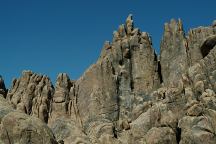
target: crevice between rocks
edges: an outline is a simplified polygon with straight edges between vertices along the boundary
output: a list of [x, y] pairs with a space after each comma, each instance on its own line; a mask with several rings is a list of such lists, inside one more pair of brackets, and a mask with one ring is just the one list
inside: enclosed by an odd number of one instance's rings
[[177, 144], [179, 144], [181, 139], [181, 128], [177, 127], [176, 130], [176, 138]]
[[159, 60], [158, 63], [158, 73], [160, 81], [160, 83], [163, 83], [162, 71], [161, 70], [161, 64]]

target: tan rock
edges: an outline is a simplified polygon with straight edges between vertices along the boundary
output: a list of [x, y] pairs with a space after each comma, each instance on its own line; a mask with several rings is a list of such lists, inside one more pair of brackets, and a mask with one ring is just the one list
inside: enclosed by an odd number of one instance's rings
[[[215, 144], [216, 142], [216, 70], [216, 34], [214, 22], [212, 26], [195, 28], [190, 30], [187, 36], [185, 34], [181, 20], [172, 20], [164, 25], [164, 33], [162, 38], [160, 56], [158, 56], [153, 48], [151, 35], [134, 27], [134, 22], [130, 14], [125, 23], [119, 26], [118, 30], [113, 32], [113, 38], [112, 42], [105, 42], [99, 59], [85, 71], [83, 75], [77, 80], [70, 80], [69, 76], [65, 73], [60, 73], [57, 78], [55, 88], [47, 76], [34, 73], [30, 71], [23, 71], [22, 76], [13, 80], [11, 88], [7, 92], [2, 77], [0, 77], [0, 143], [57, 143], [74, 144], [78, 143], [95, 144], [141, 144], [145, 143], [150, 144], [174, 144], [178, 143], [183, 144], [192, 143], [201, 144], [206, 143]], [[47, 125], [52, 129], [50, 130]]]

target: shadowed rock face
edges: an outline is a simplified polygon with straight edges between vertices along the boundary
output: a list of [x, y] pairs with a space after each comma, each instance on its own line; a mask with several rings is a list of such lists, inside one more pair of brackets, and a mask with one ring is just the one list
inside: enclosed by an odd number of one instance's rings
[[0, 97], [4, 97], [5, 98], [7, 93], [7, 89], [5, 87], [4, 81], [1, 75], [0, 76]]
[[215, 93], [216, 89], [216, 39], [215, 41], [216, 32], [215, 21], [210, 27], [202, 27], [191, 29], [187, 35], [185, 34], [181, 20], [172, 20], [164, 25], [164, 33], [162, 38], [160, 56], [157, 56], [152, 46], [151, 36], [147, 33], [135, 27], [132, 15], [128, 15], [125, 23], [119, 26], [118, 30], [113, 32], [113, 38], [112, 42], [105, 41], [101, 54], [96, 63], [89, 67], [83, 75], [77, 80], [71, 80], [68, 75], [64, 73], [60, 73], [57, 77], [55, 88], [48, 77], [44, 75], [39, 75], [30, 71], [23, 71], [22, 76], [12, 82], [12, 86], [8, 92], [4, 85], [4, 81], [0, 77], [0, 143], [18, 143], [22, 144], [29, 143], [41, 143], [48, 144], [56, 143], [75, 144], [79, 143], [118, 144], [141, 144], [145, 143], [150, 144], [186, 144], [191, 143], [200, 144], [207, 143], [212, 144], [216, 143], [216, 97]]
[[212, 50], [216, 44], [216, 36], [214, 35], [209, 37], [208, 37], [204, 42], [201, 47], [200, 49], [203, 57], [207, 56], [209, 54], [210, 50]]

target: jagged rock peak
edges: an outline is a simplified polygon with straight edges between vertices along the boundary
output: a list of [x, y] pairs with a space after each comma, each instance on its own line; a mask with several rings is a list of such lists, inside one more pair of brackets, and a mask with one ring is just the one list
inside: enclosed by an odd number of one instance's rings
[[60, 73], [57, 78], [55, 88], [55, 92], [53, 98], [54, 103], [53, 106], [56, 103], [61, 103], [62, 106], [62, 103], [68, 103], [69, 97], [69, 92], [72, 85], [72, 81], [71, 83], [69, 76], [65, 73]]
[[180, 19], [176, 20], [174, 19], [170, 19], [172, 20], [168, 23], [165, 23], [164, 27], [164, 31], [167, 32], [180, 32], [184, 31], [183, 28], [182, 20]]
[[[11, 139], [13, 143], [19, 142], [24, 144], [28, 142], [53, 144], [56, 140], [60, 143], [69, 144], [77, 143], [100, 144], [125, 144], [130, 143], [165, 144], [170, 143], [175, 144], [179, 143], [182, 144], [193, 143], [200, 144], [204, 143], [215, 144], [216, 142], [216, 78], [216, 30], [214, 24], [207, 27], [199, 27], [190, 31], [191, 35], [185, 37], [181, 20], [173, 20], [165, 24], [164, 34], [161, 43], [160, 61], [157, 57], [151, 43], [151, 36], [145, 32], [141, 32], [138, 28], [134, 28], [133, 23], [132, 15], [129, 15], [125, 24], [119, 26], [118, 30], [114, 32], [115, 38], [113, 42], [106, 41], [100, 57], [98, 61], [87, 69], [82, 77], [75, 81], [71, 81], [69, 77], [66, 73], [60, 73], [57, 78], [55, 87], [54, 89], [48, 77], [36, 74], [30, 71], [23, 71], [21, 78], [15, 79], [6, 99], [0, 96], [0, 143], [8, 143], [8, 139]], [[0, 89], [4, 88], [2, 78], [0, 78]], [[55, 135], [55, 138], [45, 124], [46, 122]], [[40, 118], [44, 123], [41, 123], [35, 116]], [[17, 110], [27, 114], [17, 113]], [[41, 132], [45, 127], [45, 132]]]
[[[169, 23], [165, 23], [164, 32], [161, 43], [160, 48], [160, 60], [162, 75], [164, 81], [163, 81], [165, 85], [177, 85], [180, 83], [176, 81], [173, 80], [177, 78], [177, 77], [181, 77], [181, 74], [185, 72], [185, 71], [188, 67], [187, 42], [183, 29], [183, 25], [181, 20], [179, 19], [178, 21], [174, 19], [172, 19]], [[172, 62], [174, 61], [182, 66], [180, 67]]]
[[129, 14], [129, 15], [126, 20], [126, 25], [125, 23], [126, 27], [126, 31], [128, 35], [131, 34], [134, 28], [134, 26], [132, 14]]
[[[130, 50], [140, 47], [140, 45], [145, 46], [152, 49], [152, 40], [150, 35], [146, 32], [140, 32], [142, 31], [138, 28], [134, 28], [134, 23], [131, 13], [126, 19], [126, 20], [125, 24], [123, 24], [119, 25], [118, 30], [114, 31], [113, 34], [113, 38], [112, 42], [106, 41], [105, 41], [99, 60], [101, 60], [106, 57], [108, 53], [111, 53], [115, 55], [114, 53], [118, 51], [119, 52], [125, 49], [126, 49], [124, 53], [123, 52], [123, 56], [130, 57]], [[111, 56], [111, 58], [118, 59], [121, 57], [115, 57]], [[123, 48], [122, 50], [120, 49]]]
[[61, 73], [57, 76], [56, 87], [56, 88], [60, 87], [69, 88], [70, 86], [70, 80], [69, 76], [65, 73]]
[[111, 48], [111, 45], [109, 41], [105, 41], [104, 44], [104, 48], [107, 50]]
[[13, 105], [14, 108], [20, 111], [30, 115], [34, 115], [39, 118], [43, 121], [47, 123], [48, 122], [50, 107], [51, 102], [54, 91], [53, 86], [49, 78], [45, 75], [41, 75], [31, 72], [33, 71], [28, 70], [24, 70], [21, 77], [17, 79], [14, 79], [12, 86], [9, 91], [6, 98], [7, 98], [9, 102]]
[[133, 26], [133, 15], [131, 14], [129, 14], [126, 20], [126, 24], [129, 23], [131, 23]]
[[139, 30], [138, 29], [134, 29], [134, 23], [133, 19], [132, 14], [128, 14], [130, 15], [126, 18], [126, 20], [125, 24], [123, 24], [119, 25], [119, 26], [118, 30], [113, 32], [113, 42], [120, 40], [128, 36], [134, 35], [138, 34]]

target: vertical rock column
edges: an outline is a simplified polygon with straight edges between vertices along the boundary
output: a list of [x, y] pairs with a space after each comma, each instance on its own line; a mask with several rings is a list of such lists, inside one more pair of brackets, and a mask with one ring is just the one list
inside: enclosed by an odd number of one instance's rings
[[149, 100], [150, 98], [148, 95], [150, 92], [159, 87], [161, 82], [159, 76], [158, 67], [158, 63], [156, 54], [152, 46], [151, 38], [148, 33], [144, 32], [140, 32], [139, 28], [134, 28], [133, 20], [132, 19], [132, 15], [129, 15], [126, 21], [125, 25], [120, 25], [118, 32], [116, 32], [114, 36], [113, 47], [115, 49], [121, 48], [122, 58], [119, 63], [119, 69], [117, 69], [119, 81], [119, 91], [118, 95], [119, 95], [120, 120], [129, 119], [133, 119], [133, 109], [139, 104]]
[[122, 120], [126, 120], [131, 118], [132, 105], [134, 97], [132, 94], [132, 88], [133, 90], [132, 81], [132, 70], [131, 55], [130, 36], [132, 33], [134, 29], [132, 17], [130, 14], [126, 20], [125, 26], [124, 24], [120, 25], [118, 31], [115, 33], [118, 33], [119, 36], [116, 42], [114, 39], [113, 44], [113, 48], [121, 50], [120, 52], [121, 58], [119, 61], [117, 71], [119, 85], [118, 86], [119, 107], [119, 119]]
[[57, 78], [55, 88], [55, 92], [53, 96], [52, 110], [51, 115], [51, 120], [49, 121], [55, 120], [61, 117], [67, 117], [70, 115], [68, 114], [69, 110], [68, 107], [70, 99], [69, 94], [70, 88], [72, 84], [71, 83], [69, 77], [66, 73], [60, 73]]
[[172, 19], [170, 23], [166, 23], [165, 25], [163, 37], [161, 43], [160, 61], [161, 65], [161, 70], [163, 81], [165, 86], [170, 86], [174, 87], [178, 86], [178, 82], [177, 80], [182, 77], [182, 74], [186, 71], [189, 66], [189, 62], [188, 49], [187, 41], [183, 30], [183, 26], [181, 20], [175, 21], [177, 20]]
[[[160, 86], [161, 80], [159, 74], [157, 56], [152, 46], [152, 42], [151, 38], [148, 33], [144, 32], [142, 32], [141, 34], [140, 32], [138, 39], [137, 39], [135, 35], [131, 37], [131, 54], [132, 68], [133, 88], [134, 93], [138, 94], [139, 95], [146, 95], [148, 94]], [[135, 44], [134, 42], [135, 39]]]

